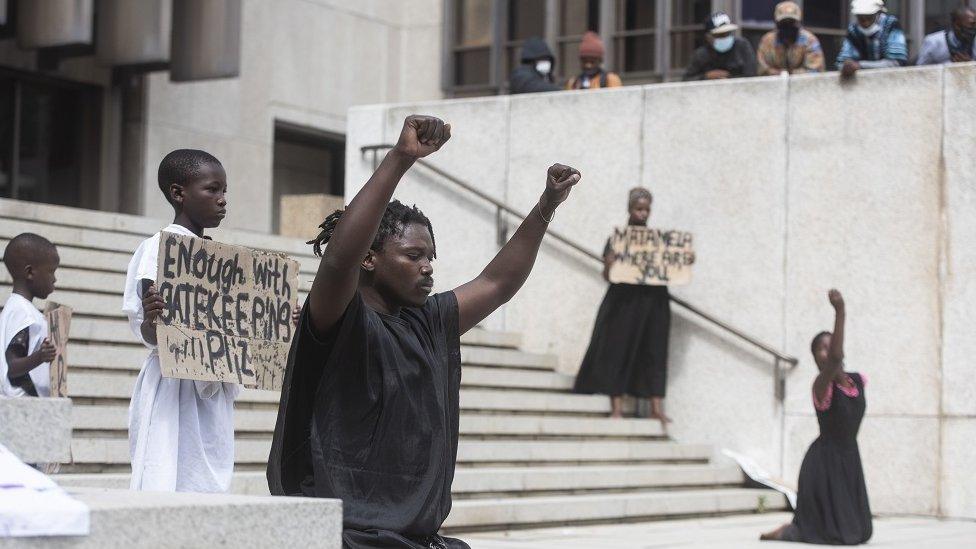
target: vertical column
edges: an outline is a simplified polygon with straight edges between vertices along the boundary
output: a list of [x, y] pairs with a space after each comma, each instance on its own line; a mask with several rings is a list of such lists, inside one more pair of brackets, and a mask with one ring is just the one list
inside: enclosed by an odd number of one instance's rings
[[173, 0], [170, 79], [175, 82], [239, 76], [240, 70], [240, 40], [242, 9], [240, 0]]

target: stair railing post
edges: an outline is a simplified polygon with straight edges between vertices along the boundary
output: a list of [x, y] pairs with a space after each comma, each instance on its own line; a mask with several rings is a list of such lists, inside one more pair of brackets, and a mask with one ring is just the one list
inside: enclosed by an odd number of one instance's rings
[[780, 358], [776, 356], [773, 363], [774, 393], [778, 402], [782, 403], [785, 398], [785, 379], [780, 364]]
[[507, 242], [508, 226], [504, 211], [500, 206], [496, 206], [496, 227], [497, 245], [500, 247], [504, 246]]

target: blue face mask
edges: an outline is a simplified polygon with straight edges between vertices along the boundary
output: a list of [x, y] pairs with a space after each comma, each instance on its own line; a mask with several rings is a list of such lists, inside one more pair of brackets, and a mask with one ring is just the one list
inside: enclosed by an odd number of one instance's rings
[[717, 38], [713, 40], [713, 46], [716, 51], [720, 53], [724, 53], [728, 51], [733, 47], [735, 40], [734, 36], [731, 35], [726, 37], [721, 38]]

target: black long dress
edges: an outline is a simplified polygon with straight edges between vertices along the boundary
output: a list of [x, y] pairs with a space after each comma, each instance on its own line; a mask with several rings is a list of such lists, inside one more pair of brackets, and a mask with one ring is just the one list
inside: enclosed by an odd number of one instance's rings
[[453, 291], [431, 296], [422, 308], [403, 308], [398, 316], [384, 315], [370, 308], [357, 291], [336, 327], [320, 342], [311, 329], [307, 309], [304, 313], [290, 351], [268, 468], [269, 488], [274, 495], [338, 498], [343, 502], [343, 548], [427, 549], [431, 547], [468, 548], [466, 543], [436, 535], [452, 507], [451, 490], [458, 444], [459, 394], [461, 374], [458, 305]]
[[664, 397], [666, 388], [668, 345], [671, 319], [668, 286], [611, 284], [598, 311], [590, 342], [575, 382], [574, 390], [579, 393], [602, 394], [613, 396], [631, 395], [637, 397]]
[[799, 475], [796, 510], [792, 524], [783, 532], [782, 540], [822, 544], [853, 545], [867, 542], [872, 534], [872, 519], [856, 436], [865, 411], [864, 379], [858, 372], [849, 374], [856, 390], [845, 390], [838, 385], [831, 384], [827, 398], [816, 410], [821, 434], [810, 446], [803, 460]]

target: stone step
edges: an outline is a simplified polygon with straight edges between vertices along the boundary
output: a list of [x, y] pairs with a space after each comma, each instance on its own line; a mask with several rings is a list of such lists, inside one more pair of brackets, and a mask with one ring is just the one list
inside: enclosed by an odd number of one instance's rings
[[[610, 412], [608, 398], [598, 395], [583, 395], [568, 393], [495, 389], [465, 389], [466, 383], [462, 374], [462, 386], [460, 401], [462, 409], [473, 410], [573, 413], [583, 413], [594, 414]], [[136, 380], [136, 371], [104, 373], [87, 371], [82, 369], [69, 370], [68, 379], [68, 394], [73, 398], [130, 399]], [[244, 389], [238, 397], [238, 402], [259, 403], [277, 403], [279, 399], [277, 392]]]
[[69, 494], [89, 506], [90, 512], [90, 535], [80, 537], [0, 538], [0, 548], [20, 548], [127, 549], [133, 547], [230, 547], [267, 548], [288, 546], [339, 549], [341, 544], [342, 516], [341, 501], [332, 499], [268, 497], [216, 494], [147, 492], [92, 488], [69, 488]]
[[[16, 223], [37, 223], [41, 225], [136, 235], [142, 239], [168, 224], [167, 220], [124, 214], [6, 199], [0, 199], [0, 217]], [[248, 245], [263, 249], [278, 250], [295, 255], [312, 255], [310, 247], [299, 239], [266, 234], [252, 231], [217, 229], [211, 234], [216, 240], [238, 245]], [[0, 232], [0, 236], [12, 236], [29, 229], [21, 229], [12, 233]]]
[[66, 398], [10, 398], [0, 397], [0, 443], [25, 463], [62, 462], [70, 460], [72, 402]]
[[448, 532], [469, 530], [504, 529], [509, 527], [561, 523], [650, 520], [686, 516], [695, 516], [734, 513], [747, 513], [785, 509], [785, 497], [771, 490], [736, 488], [715, 489], [646, 492], [640, 493], [591, 494], [514, 498], [455, 500], [450, 516], [443, 525]]
[[[535, 493], [581, 491], [657, 490], [709, 486], [728, 486], [741, 484], [745, 478], [737, 467], [719, 467], [711, 465], [679, 464], [675, 465], [642, 465], [553, 467], [467, 467], [457, 469], [451, 490], [456, 500], [487, 494], [511, 493], [511, 497], [524, 497]], [[59, 485], [67, 487], [90, 487], [124, 489], [128, 487], [130, 475], [126, 473], [107, 473], [103, 474], [61, 474], [54, 477]], [[231, 492], [235, 494], [268, 495], [268, 488], [265, 471], [236, 471], [233, 478]]]
[[[585, 442], [574, 440], [476, 440], [462, 439], [459, 444], [457, 461], [459, 465], [495, 463], [499, 464], [520, 463], [545, 464], [571, 463], [630, 462], [698, 462], [703, 463], [710, 459], [712, 448], [707, 445], [689, 444], [661, 441], [602, 440]], [[74, 437], [72, 441], [73, 463], [110, 465], [129, 464], [128, 439], [122, 438]], [[236, 464], [262, 465], [266, 464], [270, 449], [271, 437], [255, 438], [237, 438], [235, 445], [235, 460]]]
[[[556, 437], [647, 438], [664, 436], [659, 422], [645, 419], [618, 419], [583, 417], [483, 414], [478, 414], [461, 411], [459, 430], [462, 436], [500, 437], [505, 436], [536, 437]], [[72, 408], [72, 425], [75, 430], [102, 431], [127, 431], [128, 406], [120, 405], [76, 405]], [[272, 408], [264, 409], [237, 408], [234, 415], [236, 432], [273, 433], [278, 410]]]

